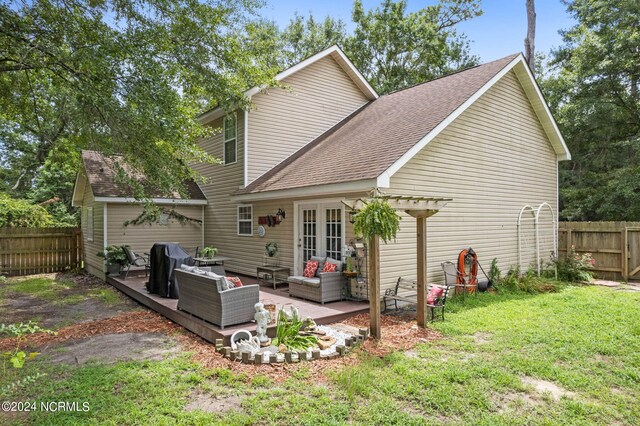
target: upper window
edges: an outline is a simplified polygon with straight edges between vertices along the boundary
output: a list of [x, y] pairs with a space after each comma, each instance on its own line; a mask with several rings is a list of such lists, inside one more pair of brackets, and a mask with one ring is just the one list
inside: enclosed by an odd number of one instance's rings
[[253, 235], [252, 232], [252, 205], [239, 205], [237, 212], [237, 231], [238, 235], [242, 235], [249, 236]]
[[224, 122], [223, 137], [224, 135], [223, 148], [223, 161], [225, 165], [235, 163], [237, 158], [237, 118], [235, 114], [232, 114], [225, 117]]
[[86, 237], [87, 241], [93, 241], [94, 239], [94, 216], [93, 207], [87, 207], [86, 214], [86, 233], [87, 231]]

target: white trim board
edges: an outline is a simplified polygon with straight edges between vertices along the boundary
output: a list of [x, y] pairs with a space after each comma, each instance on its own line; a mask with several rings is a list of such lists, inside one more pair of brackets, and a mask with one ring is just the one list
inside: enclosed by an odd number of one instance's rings
[[[208, 205], [208, 200], [192, 199], [175, 199], [157, 198], [153, 198], [149, 200], [156, 204], [170, 204], [181, 205]], [[95, 197], [95, 202], [116, 203], [126, 203], [141, 204], [142, 200], [137, 199], [129, 197]]]
[[[441, 132], [509, 72], [514, 69], [516, 76], [521, 75], [528, 76], [530, 80], [528, 85], [522, 83], [522, 78], [518, 78], [548, 136], [557, 155], [558, 161], [569, 160], [571, 156], [552, 116], [525, 61], [523, 56], [520, 54], [506, 66], [473, 95], [437, 126], [426, 135], [408, 151], [382, 173], [377, 179], [377, 187], [388, 188], [390, 185], [390, 178], [416, 155]], [[537, 110], [543, 107], [536, 108], [536, 102], [543, 104], [547, 123], [547, 127]], [[536, 90], [533, 94], [532, 89]]]
[[[327, 56], [331, 55], [345, 72], [360, 89], [370, 101], [379, 98], [378, 94], [351, 61], [337, 45], [334, 45], [312, 56], [281, 72], [274, 77], [275, 81], [281, 81], [299, 71]], [[224, 110], [219, 107], [201, 114], [197, 118], [203, 125], [225, 114]], [[268, 88], [263, 86], [256, 86], [244, 92], [244, 96], [250, 98]]]
[[308, 187], [303, 187], [280, 190], [234, 195], [231, 198], [232, 201], [254, 201], [289, 198], [302, 198], [324, 196], [333, 196], [337, 193], [364, 192], [369, 192], [375, 189], [377, 184], [376, 179], [365, 180], [331, 184], [319, 185]]

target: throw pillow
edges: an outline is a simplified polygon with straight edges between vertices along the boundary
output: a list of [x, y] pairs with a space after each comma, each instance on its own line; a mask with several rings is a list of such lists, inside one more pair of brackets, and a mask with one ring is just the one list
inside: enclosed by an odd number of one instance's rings
[[229, 288], [233, 288], [242, 287], [243, 285], [239, 277], [224, 277], [224, 278], [227, 283]]
[[319, 262], [309, 260], [311, 261], [308, 261], [305, 267], [303, 274], [303, 276], [309, 278], [313, 278], [315, 275], [318, 268], [318, 266]]
[[427, 304], [431, 305], [435, 305], [439, 300], [442, 296], [445, 290], [441, 287], [437, 287], [433, 286], [435, 287], [431, 287], [428, 293], [427, 298]]
[[327, 262], [324, 264], [322, 272], [336, 272], [337, 270], [337, 264], [333, 263]]

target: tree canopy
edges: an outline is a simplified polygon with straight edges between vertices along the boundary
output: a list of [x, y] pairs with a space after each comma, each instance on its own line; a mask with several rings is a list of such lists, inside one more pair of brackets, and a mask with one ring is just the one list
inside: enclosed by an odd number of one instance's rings
[[257, 38], [264, 40], [266, 35], [275, 41], [271, 60], [282, 68], [291, 66], [327, 47], [338, 44], [378, 92], [383, 94], [417, 84], [477, 64], [478, 58], [470, 54], [469, 44], [465, 36], [457, 32], [456, 27], [459, 23], [480, 15], [481, 11], [478, 0], [441, 0], [438, 4], [424, 7], [414, 12], [407, 12], [407, 0], [383, 0], [380, 6], [366, 11], [361, 0], [355, 0], [352, 11], [353, 33], [348, 33], [346, 22], [328, 16], [319, 21], [312, 15], [305, 17], [297, 14], [281, 32], [273, 23], [263, 22]]
[[574, 159], [561, 166], [561, 214], [565, 219], [580, 220], [640, 220], [640, 100], [639, 93], [640, 71], [640, 3], [633, 0], [574, 0], [565, 2], [569, 11], [577, 21], [576, 25], [563, 33], [564, 45], [551, 54], [551, 73], [542, 80], [542, 86]]
[[[182, 189], [182, 182], [195, 174], [188, 166], [191, 162], [215, 160], [197, 147], [197, 140], [211, 130], [198, 124], [197, 117], [203, 110], [216, 106], [247, 105], [242, 92], [251, 86], [270, 82], [276, 70], [255, 61], [255, 46], [244, 43], [246, 38], [238, 36], [258, 2], [253, 0], [230, 2], [222, 0], [148, 0], [144, 2], [129, 0], [38, 0], [27, 2], [10, 0], [0, 5], [0, 154], [2, 158], [0, 169], [1, 187], [15, 194], [26, 194], [46, 162], [57, 160], [49, 154], [60, 145], [71, 146], [76, 153], [83, 148], [95, 149], [108, 154], [121, 154], [131, 169], [145, 175], [158, 191], [167, 193]], [[143, 188], [131, 180], [133, 196], [144, 197]]]

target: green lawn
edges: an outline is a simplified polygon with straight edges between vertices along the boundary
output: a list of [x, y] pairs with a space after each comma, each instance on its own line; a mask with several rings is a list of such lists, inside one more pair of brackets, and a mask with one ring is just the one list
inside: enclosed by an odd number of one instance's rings
[[[328, 381], [320, 382], [306, 370], [299, 370], [284, 382], [276, 383], [264, 376], [250, 377], [224, 369], [208, 370], [192, 362], [187, 354], [172, 360], [118, 363], [112, 366], [92, 365], [81, 367], [47, 365], [46, 358], [25, 368], [24, 375], [39, 371], [49, 374], [27, 389], [2, 398], [6, 400], [89, 401], [89, 413], [32, 413], [28, 420], [40, 424], [251, 424], [433, 424], [640, 424], [640, 293], [616, 291], [598, 287], [566, 287], [558, 293], [531, 295], [519, 293], [484, 294], [468, 298], [465, 304], [452, 302], [445, 322], [432, 325], [444, 334], [444, 339], [421, 344], [407, 354], [399, 352], [380, 358], [359, 353], [357, 365], [329, 373]], [[196, 395], [231, 404], [232, 410], [222, 414], [184, 410], [185, 404]], [[557, 387], [560, 396], [535, 390], [530, 380], [546, 381]], [[27, 417], [18, 417], [13, 422], [25, 422]]]

